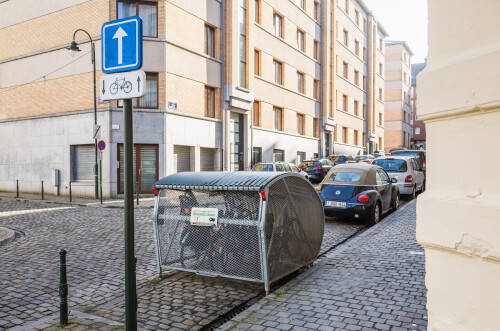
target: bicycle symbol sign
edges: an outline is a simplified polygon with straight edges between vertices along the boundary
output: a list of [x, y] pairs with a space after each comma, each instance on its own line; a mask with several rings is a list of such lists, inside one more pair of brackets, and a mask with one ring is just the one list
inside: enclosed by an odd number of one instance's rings
[[142, 97], [145, 93], [145, 82], [146, 76], [143, 70], [137, 70], [133, 71], [112, 74], [104, 75], [100, 78], [100, 96], [102, 100], [113, 100], [135, 98]]

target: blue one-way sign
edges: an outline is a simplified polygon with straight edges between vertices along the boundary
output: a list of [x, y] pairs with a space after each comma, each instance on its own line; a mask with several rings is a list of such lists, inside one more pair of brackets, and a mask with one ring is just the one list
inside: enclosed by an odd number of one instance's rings
[[135, 70], [142, 67], [142, 19], [138, 16], [133, 16], [104, 23], [101, 30], [102, 40], [102, 71], [105, 73], [111, 73]]

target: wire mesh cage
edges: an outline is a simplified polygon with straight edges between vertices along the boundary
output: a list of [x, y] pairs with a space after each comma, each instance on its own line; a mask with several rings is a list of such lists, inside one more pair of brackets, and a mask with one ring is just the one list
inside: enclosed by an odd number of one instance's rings
[[320, 199], [311, 184], [301, 176], [291, 173], [219, 172], [180, 173], [163, 178], [154, 185], [157, 191], [154, 218], [157, 258], [160, 274], [163, 268], [188, 271], [211, 276], [219, 276], [264, 283], [267, 292], [270, 283], [312, 263], [317, 257], [323, 236], [324, 226], [324, 215]]

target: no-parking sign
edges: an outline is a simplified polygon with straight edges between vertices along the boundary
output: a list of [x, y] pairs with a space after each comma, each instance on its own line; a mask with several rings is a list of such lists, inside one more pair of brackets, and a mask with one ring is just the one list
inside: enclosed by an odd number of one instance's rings
[[97, 145], [98, 145], [99, 150], [101, 150], [101, 151], [105, 149], [106, 145], [104, 141], [102, 140], [100, 140]]

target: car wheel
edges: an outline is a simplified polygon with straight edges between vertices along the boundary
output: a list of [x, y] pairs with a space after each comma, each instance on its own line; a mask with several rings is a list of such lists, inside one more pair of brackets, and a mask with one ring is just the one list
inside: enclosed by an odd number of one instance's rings
[[410, 200], [412, 200], [416, 198], [416, 187], [414, 186], [411, 194], [410, 195]]
[[379, 222], [380, 218], [380, 204], [377, 202], [374, 207], [372, 215], [367, 219], [367, 225], [372, 226]]
[[393, 207], [393, 211], [395, 211], [399, 209], [400, 201], [400, 199], [399, 194], [396, 194], [396, 196], [394, 200]]

